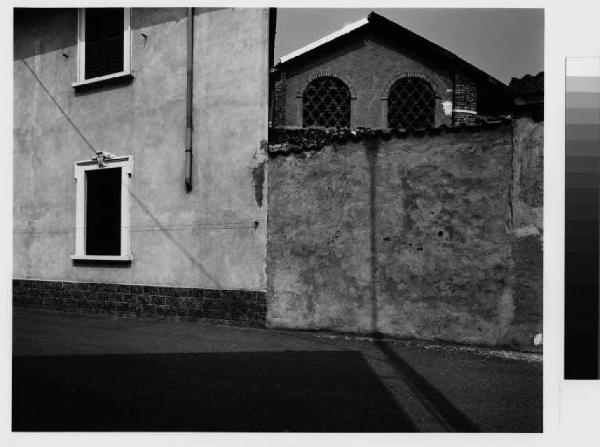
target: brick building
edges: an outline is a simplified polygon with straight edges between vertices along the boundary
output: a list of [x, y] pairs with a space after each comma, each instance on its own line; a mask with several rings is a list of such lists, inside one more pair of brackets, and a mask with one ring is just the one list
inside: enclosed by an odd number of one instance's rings
[[281, 58], [271, 75], [272, 125], [278, 127], [338, 127], [399, 128], [448, 126], [477, 121], [477, 115], [497, 115], [510, 112], [510, 95], [505, 85], [457, 56], [403, 27], [373, 12], [366, 18], [345, 27]]

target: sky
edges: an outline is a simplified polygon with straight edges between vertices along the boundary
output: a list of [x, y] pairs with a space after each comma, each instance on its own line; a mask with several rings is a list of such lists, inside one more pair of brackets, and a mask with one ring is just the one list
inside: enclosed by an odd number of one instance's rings
[[445, 9], [441, 8], [419, 9], [322, 9], [277, 8], [277, 31], [275, 45], [275, 60], [284, 55], [366, 16], [373, 11], [401, 25], [450, 51], [503, 82], [508, 83], [512, 77], [521, 77], [527, 74], [535, 75], [544, 69], [544, 9]]

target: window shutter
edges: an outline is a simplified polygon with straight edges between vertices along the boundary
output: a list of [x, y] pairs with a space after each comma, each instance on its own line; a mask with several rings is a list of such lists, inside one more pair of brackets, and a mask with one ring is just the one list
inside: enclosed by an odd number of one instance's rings
[[102, 169], [86, 171], [86, 186], [87, 190], [86, 205], [86, 255], [120, 255], [121, 248], [120, 244], [121, 226], [121, 168], [106, 168]]
[[124, 42], [124, 8], [86, 8], [85, 41], [85, 75], [86, 79], [103, 76], [109, 74], [123, 71], [124, 67], [124, 56], [123, 52]]

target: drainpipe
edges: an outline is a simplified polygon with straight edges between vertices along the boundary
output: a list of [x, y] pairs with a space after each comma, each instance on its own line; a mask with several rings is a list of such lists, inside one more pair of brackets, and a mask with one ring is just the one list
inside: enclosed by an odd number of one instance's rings
[[193, 70], [193, 8], [187, 8], [187, 79], [186, 102], [186, 137], [185, 160], [185, 185], [188, 192], [192, 190], [192, 92]]

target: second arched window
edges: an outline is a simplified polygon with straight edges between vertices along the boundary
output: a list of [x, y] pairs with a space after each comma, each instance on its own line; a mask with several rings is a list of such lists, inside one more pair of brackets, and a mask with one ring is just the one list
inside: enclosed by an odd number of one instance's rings
[[435, 102], [435, 94], [430, 84], [424, 79], [417, 77], [405, 77], [397, 80], [390, 89], [388, 97], [388, 127], [409, 129], [414, 128], [429, 128], [434, 126]]
[[350, 104], [351, 98], [349, 89], [344, 82], [335, 77], [327, 76], [323, 76], [315, 79], [310, 82], [303, 93], [303, 127], [319, 126], [326, 127], [350, 127]]

